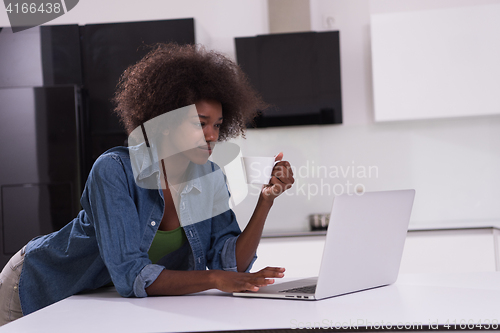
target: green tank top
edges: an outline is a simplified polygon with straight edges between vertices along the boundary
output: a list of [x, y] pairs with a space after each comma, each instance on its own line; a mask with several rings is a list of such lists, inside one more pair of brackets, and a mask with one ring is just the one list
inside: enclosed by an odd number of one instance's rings
[[183, 228], [179, 226], [179, 227], [173, 230], [167, 231], [157, 230], [154, 238], [150, 248], [148, 252], [149, 258], [153, 264], [157, 263], [162, 257], [180, 248], [184, 243], [187, 239], [184, 232]]

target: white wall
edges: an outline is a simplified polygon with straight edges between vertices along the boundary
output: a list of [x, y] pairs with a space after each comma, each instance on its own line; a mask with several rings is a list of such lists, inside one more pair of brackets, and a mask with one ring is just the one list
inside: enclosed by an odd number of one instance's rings
[[[342, 84], [344, 125], [338, 126], [315, 126], [280, 129], [268, 129], [249, 131], [246, 141], [238, 140], [245, 154], [274, 154], [280, 151], [297, 167], [308, 164], [343, 167], [356, 166], [356, 170], [373, 166], [378, 167], [378, 178], [373, 173], [371, 178], [350, 177], [328, 178], [323, 181], [333, 189], [334, 184], [343, 184], [345, 189], [347, 180], [365, 185], [367, 190], [415, 188], [417, 192], [412, 218], [412, 223], [457, 220], [479, 221], [500, 219], [500, 177], [497, 171], [500, 167], [500, 116], [491, 116], [398, 122], [390, 123], [374, 123], [371, 66], [370, 33], [370, 14], [492, 4], [500, 4], [498, 0], [479, 1], [475, 0], [359, 0], [339, 1], [311, 0], [311, 30], [322, 31], [331, 29], [340, 31]], [[269, 232], [281, 229], [307, 230], [307, 214], [329, 211], [332, 199], [327, 195], [308, 196], [299, 190], [309, 188], [311, 195], [315, 192], [316, 186], [322, 185], [319, 178], [313, 176], [310, 168], [309, 173], [298, 179], [292, 196], [281, 198], [276, 203], [266, 227]], [[248, 198], [247, 203], [237, 207], [236, 211], [243, 222], [250, 216], [253, 204]], [[333, 17], [327, 24], [326, 17]]]
[[[412, 222], [425, 222], [455, 220], [479, 220], [500, 219], [500, 174], [500, 117], [496, 116], [386, 123], [374, 123], [370, 47], [370, 13], [406, 11], [500, 3], [499, 0], [311, 0], [311, 25], [313, 30], [321, 31], [329, 28], [340, 31], [344, 125], [338, 125], [248, 130], [247, 140], [236, 140], [246, 155], [273, 155], [281, 151], [302, 172], [289, 194], [277, 200], [266, 225], [266, 230], [307, 230], [307, 214], [329, 211], [333, 196], [327, 194], [328, 190], [351, 190], [347, 182], [362, 184], [368, 190], [415, 188], [417, 192]], [[185, 0], [181, 1], [163, 0], [135, 1], [113, 0], [82, 0], [73, 10], [49, 24], [82, 24], [195, 17], [196, 41], [234, 57], [234, 37], [268, 33], [267, 2], [263, 0]], [[255, 194], [234, 209], [242, 226], [248, 221], [256, 200]], [[347, 176], [329, 174], [323, 181], [312, 173], [314, 167], [334, 167], [348, 172]], [[9, 26], [5, 11], [0, 11], [0, 26]], [[365, 179], [360, 171], [369, 169], [373, 167], [371, 176], [365, 172]], [[328, 16], [334, 17], [327, 25], [324, 18]]]

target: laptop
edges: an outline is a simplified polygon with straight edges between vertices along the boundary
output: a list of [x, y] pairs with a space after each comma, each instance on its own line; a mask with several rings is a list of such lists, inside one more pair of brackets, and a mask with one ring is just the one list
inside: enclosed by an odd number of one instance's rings
[[233, 296], [276, 298], [303, 300], [318, 300], [392, 284], [396, 281], [398, 274], [415, 194], [415, 190], [397, 190], [395, 191], [367, 192], [360, 194], [345, 194], [335, 197], [330, 217], [319, 275], [316, 277], [274, 284], [262, 287], [256, 292], [234, 292]]

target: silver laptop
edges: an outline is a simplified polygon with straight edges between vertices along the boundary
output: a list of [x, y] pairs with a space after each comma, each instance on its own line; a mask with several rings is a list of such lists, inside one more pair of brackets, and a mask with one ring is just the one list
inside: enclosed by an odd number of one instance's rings
[[387, 285], [394, 283], [397, 278], [415, 194], [415, 190], [399, 190], [395, 191], [367, 192], [361, 195], [352, 195], [344, 194], [335, 198], [332, 209], [327, 233], [320, 270], [318, 277], [280, 283], [278, 278], [275, 284], [260, 288], [258, 292], [235, 292], [234, 296], [253, 297], [282, 298], [304, 300], [317, 300]]

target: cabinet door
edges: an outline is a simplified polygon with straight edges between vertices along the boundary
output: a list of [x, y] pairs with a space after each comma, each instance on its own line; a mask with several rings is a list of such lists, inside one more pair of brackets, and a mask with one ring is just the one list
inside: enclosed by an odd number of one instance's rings
[[496, 270], [499, 271], [500, 271], [500, 230], [497, 229], [493, 229], [494, 238], [495, 256], [495, 262]]
[[488, 229], [437, 230], [435, 231], [409, 231], [406, 241], [401, 264], [400, 273], [424, 273], [473, 272], [496, 271], [495, 241], [492, 227]]
[[80, 161], [78, 129], [78, 110], [76, 106], [79, 99], [74, 86], [61, 86], [50, 87], [0, 88], [0, 141], [3, 145], [0, 151], [0, 161], [5, 162], [0, 169], [0, 265], [5, 265], [12, 255], [34, 237], [52, 232], [60, 229], [74, 218], [80, 209]]
[[[500, 270], [500, 231], [493, 228], [483, 229], [441, 230], [417, 231], [409, 231], [406, 241], [399, 273], [442, 273], [465, 272], [479, 272]], [[266, 238], [262, 239], [257, 252], [258, 258], [253, 267], [252, 271], [257, 271], [267, 266], [277, 266], [286, 268], [286, 277], [306, 277], [318, 275], [326, 236], [309, 236], [311, 237]]]

